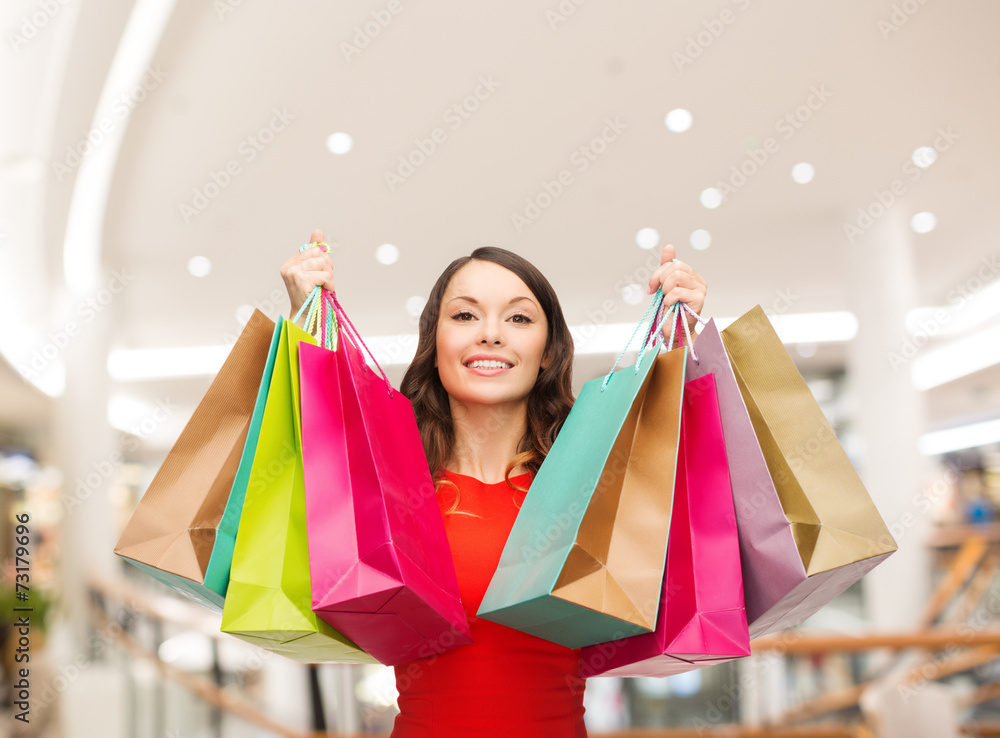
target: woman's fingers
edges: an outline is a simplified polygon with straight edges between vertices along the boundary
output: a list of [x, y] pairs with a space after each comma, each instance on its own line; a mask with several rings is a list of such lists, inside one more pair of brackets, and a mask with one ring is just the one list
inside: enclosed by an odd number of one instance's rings
[[675, 285], [692, 286], [691, 281], [698, 274], [685, 262], [668, 260], [655, 270], [651, 275], [648, 286], [649, 294], [653, 294], [660, 286], [664, 287], [664, 291]]
[[[331, 291], [335, 290], [333, 275], [333, 262], [321, 247], [316, 246], [294, 254], [282, 265], [280, 272], [288, 294], [291, 307], [291, 315], [294, 316], [316, 286], [321, 286]], [[322, 231], [317, 228], [310, 237], [310, 243], [325, 241], [325, 237]]]
[[[664, 303], [669, 306], [683, 301], [694, 313], [701, 314], [707, 293], [707, 281], [689, 265], [676, 259], [676, 252], [673, 246], [668, 243], [661, 252], [661, 264], [651, 275], [648, 287], [650, 295], [662, 288], [664, 296]], [[693, 330], [696, 319], [689, 314], [684, 313], [688, 324]], [[663, 328], [664, 335], [669, 336], [670, 326], [665, 324]]]

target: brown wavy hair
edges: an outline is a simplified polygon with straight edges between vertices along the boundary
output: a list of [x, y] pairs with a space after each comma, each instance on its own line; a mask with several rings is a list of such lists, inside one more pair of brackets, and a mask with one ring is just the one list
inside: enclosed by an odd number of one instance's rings
[[471, 255], [455, 259], [441, 274], [433, 287], [420, 317], [418, 343], [415, 355], [402, 380], [400, 391], [412, 404], [430, 469], [437, 488], [450, 482], [440, 479], [450, 458], [455, 439], [449, 396], [442, 383], [436, 365], [436, 331], [444, 295], [454, 274], [472, 260], [489, 261], [507, 269], [519, 277], [538, 300], [546, 316], [548, 325], [545, 355], [549, 360], [548, 366], [540, 371], [527, 399], [527, 428], [519, 442], [516, 454], [505, 468], [505, 482], [515, 489], [521, 489], [509, 481], [512, 470], [521, 464], [534, 474], [548, 453], [574, 402], [572, 390], [573, 341], [556, 294], [550, 283], [536, 267], [519, 255], [498, 247], [482, 247], [474, 250]]

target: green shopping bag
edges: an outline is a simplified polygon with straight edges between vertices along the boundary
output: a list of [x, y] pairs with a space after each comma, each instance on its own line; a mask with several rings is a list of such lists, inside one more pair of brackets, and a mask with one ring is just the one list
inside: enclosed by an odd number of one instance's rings
[[[663, 578], [676, 463], [687, 348], [683, 347], [657, 355], [659, 344], [651, 345], [648, 339], [633, 365], [586, 383], [529, 489], [477, 615], [573, 649], [654, 630]], [[660, 312], [662, 293], [658, 292], [648, 311]], [[661, 323], [646, 335], [658, 339]], [[673, 306], [664, 319], [677, 315]]]
[[217, 529], [215, 544], [205, 572], [205, 586], [217, 592], [225, 593], [228, 587], [236, 537], [244, 503], [251, 470], [256, 452], [265, 406], [280, 338], [281, 330], [280, 322], [275, 325], [247, 437], [236, 473], [230, 495]]
[[306, 527], [306, 517], [300, 437], [298, 342], [316, 343], [314, 338], [290, 321], [281, 321], [279, 342], [243, 508], [237, 532], [229, 586], [223, 610], [222, 631], [259, 646], [304, 663], [343, 662], [378, 663], [313, 613]]

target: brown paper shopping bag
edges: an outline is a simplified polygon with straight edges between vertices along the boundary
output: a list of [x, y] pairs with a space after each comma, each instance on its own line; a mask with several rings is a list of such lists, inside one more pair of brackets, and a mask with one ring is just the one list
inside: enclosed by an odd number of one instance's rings
[[[720, 333], [769, 473], [795, 545], [784, 548], [784, 565], [795, 570], [781, 597], [772, 596], [771, 605], [749, 625], [753, 637], [801, 623], [894, 552], [896, 544], [839, 441], [759, 304]], [[745, 506], [737, 505], [741, 544], [752, 545]]]
[[214, 610], [222, 611], [232, 543], [223, 571], [207, 581], [206, 577], [217, 541], [217, 532], [236, 480], [258, 398], [259, 389], [273, 346], [274, 322], [255, 309], [216, 377], [159, 469], [122, 534], [114, 552], [170, 587]]

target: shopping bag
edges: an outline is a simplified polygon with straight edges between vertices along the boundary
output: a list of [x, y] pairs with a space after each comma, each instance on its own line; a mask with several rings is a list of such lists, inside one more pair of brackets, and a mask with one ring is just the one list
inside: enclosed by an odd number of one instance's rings
[[689, 356], [687, 371], [689, 377], [695, 378], [711, 373], [715, 380], [726, 447], [730, 468], [739, 471], [731, 476], [735, 512], [738, 525], [745, 605], [751, 636], [756, 637], [765, 633], [760, 629], [769, 619], [766, 614], [801, 582], [805, 576], [791, 527], [784, 513], [719, 332], [714, 319], [709, 319], [700, 333], [697, 342], [697, 362]]
[[241, 516], [251, 469], [255, 455], [264, 411], [280, 337], [280, 325], [275, 325], [272, 332], [272, 339], [253, 412], [246, 440], [234, 480], [231, 492], [217, 530], [216, 541], [205, 575], [205, 585], [215, 591], [224, 593], [228, 588], [232, 559], [239, 522]]
[[376, 661], [317, 616], [311, 609], [312, 597], [309, 565], [300, 435], [298, 354], [300, 343], [315, 344], [317, 340], [290, 321], [281, 321], [279, 342], [235, 545], [229, 587], [223, 609], [222, 630], [261, 647], [304, 663]]
[[260, 312], [255, 310], [208, 390], [149, 485], [116, 546], [115, 553], [177, 591], [214, 610], [221, 612], [231, 564], [233, 520], [238, 521], [244, 498], [247, 458], [256, 445], [260, 414], [263, 408], [258, 396], [266, 391], [277, 343], [274, 323]]
[[599, 676], [666, 676], [749, 655], [749, 636], [743, 598], [741, 563], [729, 468], [714, 377], [711, 372], [685, 383], [673, 507], [671, 519], [664, 581], [655, 632], [586, 647], [581, 652], [581, 677]]
[[[574, 649], [618, 637], [653, 631], [664, 570], [683, 389], [686, 347], [657, 355], [659, 344], [646, 343], [640, 351], [634, 365], [586, 383], [528, 491], [477, 615]], [[646, 316], [663, 301], [659, 290]]]
[[394, 665], [473, 642], [460, 597], [456, 573], [433, 482], [410, 401], [393, 388], [376, 362], [377, 373], [368, 367], [362, 352], [364, 344], [333, 293], [322, 294], [336, 317], [340, 335], [334, 350], [301, 343], [300, 368], [303, 467], [314, 612], [384, 664]]
[[[788, 538], [775, 523], [769, 489], [756, 466], [754, 489], [736, 505], [743, 549], [749, 552], [745, 566], [752, 573], [747, 580], [752, 594], [750, 634], [755, 637], [801, 623], [894, 552], [896, 544], [843, 448], [759, 304], [722, 331], [720, 335], [795, 547], [788, 546]], [[744, 423], [737, 423], [732, 442], [747, 442]], [[698, 339], [699, 350], [706, 337], [709, 341], [699, 355], [704, 357], [712, 342], [710, 335]], [[734, 404], [723, 402], [724, 421]], [[750, 448], [745, 457], [756, 455]]]

